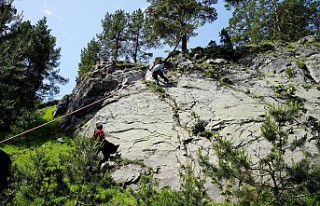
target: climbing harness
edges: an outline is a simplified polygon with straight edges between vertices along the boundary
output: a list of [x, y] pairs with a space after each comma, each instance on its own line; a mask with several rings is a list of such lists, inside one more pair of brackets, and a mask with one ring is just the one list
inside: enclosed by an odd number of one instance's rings
[[33, 131], [43, 127], [51, 123], [56, 121], [57, 120], [62, 119], [66, 117], [76, 113], [82, 110], [92, 106], [102, 101], [103, 101], [113, 95], [111, 94], [110, 94], [105, 97], [92, 103], [80, 108], [76, 110], [59, 117], [56, 118], [50, 121], [35, 127], [27, 130], [23, 132], [8, 138], [0, 141], [0, 145], [1, 144], [5, 142], [6, 142], [15, 138], [17, 138]]

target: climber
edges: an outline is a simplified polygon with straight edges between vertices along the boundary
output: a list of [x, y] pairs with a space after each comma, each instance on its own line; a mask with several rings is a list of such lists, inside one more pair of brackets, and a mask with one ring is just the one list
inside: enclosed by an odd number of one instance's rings
[[119, 145], [115, 145], [108, 141], [107, 140], [103, 131], [103, 126], [102, 122], [97, 122], [96, 125], [96, 129], [93, 136], [94, 139], [99, 142], [102, 142], [101, 147], [98, 149], [97, 154], [102, 151], [103, 157], [99, 162], [99, 168], [101, 167], [102, 163], [106, 162], [109, 159], [110, 155], [110, 154], [115, 153], [118, 149]]
[[161, 78], [163, 78], [167, 84], [171, 84], [170, 83], [169, 79], [165, 76], [164, 72], [163, 61], [160, 59], [156, 59], [153, 65], [150, 70], [151, 70], [153, 79], [154, 79], [156, 85], [160, 85], [159, 84], [158, 74]]
[[4, 152], [5, 151], [0, 150], [0, 194], [7, 186], [7, 179], [11, 173], [11, 167], [12, 163], [10, 158], [9, 155]]

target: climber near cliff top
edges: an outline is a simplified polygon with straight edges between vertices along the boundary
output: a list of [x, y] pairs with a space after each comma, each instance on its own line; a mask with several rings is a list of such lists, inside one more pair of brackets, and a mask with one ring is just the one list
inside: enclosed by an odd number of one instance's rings
[[96, 129], [94, 133], [93, 137], [96, 141], [101, 142], [101, 145], [97, 152], [97, 154], [102, 151], [103, 157], [99, 162], [99, 167], [101, 167], [102, 163], [106, 162], [109, 158], [111, 154], [116, 153], [116, 152], [118, 149], [119, 145], [115, 145], [108, 141], [107, 140], [103, 131], [103, 126], [102, 122], [97, 122], [96, 125]]
[[150, 70], [151, 70], [152, 74], [152, 76], [156, 85], [159, 85], [159, 80], [158, 76], [159, 76], [163, 79], [164, 79], [167, 84], [171, 84], [170, 83], [169, 79], [165, 76], [164, 72], [163, 61], [160, 59], [156, 59], [153, 65]]

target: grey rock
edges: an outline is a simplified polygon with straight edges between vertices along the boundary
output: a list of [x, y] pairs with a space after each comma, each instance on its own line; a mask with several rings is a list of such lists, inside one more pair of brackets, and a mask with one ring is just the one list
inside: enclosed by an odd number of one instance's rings
[[219, 58], [215, 59], [208, 59], [206, 62], [206, 63], [211, 64], [226, 64], [229, 62], [225, 59]]
[[62, 115], [63, 115], [67, 112], [69, 105], [69, 95], [65, 95], [59, 102], [55, 109], [54, 110], [52, 115], [54, 116], [52, 117], [56, 117]]
[[140, 165], [130, 164], [128, 165], [126, 165], [117, 170], [111, 175], [114, 180], [118, 182], [122, 183], [122, 185], [125, 185], [129, 183], [136, 183], [139, 179], [141, 175], [143, 170], [141, 166]]
[[[307, 110], [299, 119], [302, 125], [309, 125], [304, 128], [295, 126], [294, 134], [289, 137], [290, 142], [297, 136], [308, 135], [307, 147], [309, 151], [316, 153], [312, 131], [313, 125], [320, 120], [320, 91], [314, 83], [306, 89], [305, 81], [318, 82], [320, 73], [319, 48], [310, 48], [301, 43], [297, 42], [297, 51], [301, 51], [299, 55], [311, 54], [312, 49], [312, 55], [306, 55], [304, 61], [308, 70], [301, 69], [298, 64], [283, 47], [267, 53], [250, 55], [239, 60], [237, 64], [228, 62], [216, 65], [219, 72], [218, 77], [228, 78], [232, 84], [223, 84], [217, 79], [206, 78], [201, 72], [192, 70], [194, 65], [190, 59], [184, 58], [183, 62], [177, 62], [176, 66], [186, 72], [176, 77], [177, 85], [164, 87], [159, 93], [152, 92], [144, 82], [145, 71], [135, 70], [122, 71], [118, 70], [101, 78], [90, 78], [79, 84], [70, 97], [69, 110], [70, 111], [104, 97], [107, 89], [113, 94], [95, 107], [83, 113], [71, 117], [67, 125], [73, 125], [77, 133], [90, 137], [97, 121], [101, 121], [108, 138], [111, 142], [120, 146], [118, 151], [122, 158], [141, 161], [147, 167], [156, 168], [155, 178], [159, 179], [159, 188], [168, 186], [175, 189], [180, 189], [179, 174], [180, 166], [191, 160], [198, 175], [203, 176], [198, 161], [198, 151], [208, 152], [213, 163], [218, 162], [213, 150], [214, 139], [199, 136], [202, 131], [217, 132], [221, 136], [231, 140], [236, 144], [244, 147], [245, 151], [252, 154], [258, 151], [261, 159], [272, 145], [261, 138], [260, 128], [270, 105], [276, 106], [285, 101], [276, 96], [273, 91], [274, 87], [280, 84], [287, 85], [294, 84], [297, 89], [295, 97], [304, 100], [304, 105]], [[143, 166], [131, 165], [122, 167], [113, 173], [113, 178], [126, 185], [135, 183], [143, 172]], [[205, 183], [210, 197], [216, 200], [223, 201], [220, 191], [209, 180]], [[300, 159], [303, 153], [299, 152], [286, 153], [285, 157], [288, 162], [292, 158]], [[296, 75], [288, 79], [287, 72], [289, 67]], [[253, 162], [257, 157], [253, 155]]]
[[[64, 101], [58, 104], [57, 108], [65, 108], [56, 110], [60, 113], [70, 113], [74, 111], [82, 108], [88, 105], [101, 100], [112, 93], [123, 87], [136, 81], [144, 78], [146, 71], [144, 70], [131, 70], [126, 72], [121, 70], [117, 70], [113, 72], [102, 72], [103, 68], [102, 69], [93, 71], [90, 77], [77, 84], [72, 93], [73, 94], [68, 96], [68, 102]], [[82, 122], [86, 121], [88, 117], [92, 117], [92, 115], [87, 116], [88, 113], [92, 113], [98, 109], [103, 103], [100, 103], [76, 113], [75, 115], [64, 118], [61, 123], [61, 127], [67, 130], [71, 128], [77, 128]], [[66, 108], [66, 104], [67, 106], [67, 111]]]

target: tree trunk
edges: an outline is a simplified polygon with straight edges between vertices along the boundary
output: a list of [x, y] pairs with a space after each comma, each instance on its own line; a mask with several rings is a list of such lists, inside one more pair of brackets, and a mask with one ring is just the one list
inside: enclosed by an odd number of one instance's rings
[[179, 40], [174, 48], [165, 59], [164, 62], [166, 62], [172, 55], [179, 45], [181, 40], [180, 38]]
[[272, 0], [273, 8], [273, 10], [275, 14], [275, 21], [274, 25], [277, 38], [278, 38], [278, 37], [282, 30], [280, 26], [280, 15], [278, 11], [278, 5], [276, 0]]
[[137, 59], [139, 47], [139, 35], [138, 33], [135, 41], [135, 45], [134, 58], [134, 63], [137, 63]]
[[182, 53], [187, 53], [187, 37], [188, 36], [184, 35], [182, 37]]

